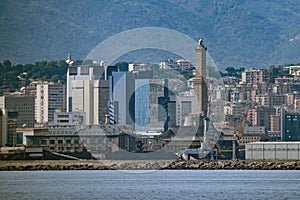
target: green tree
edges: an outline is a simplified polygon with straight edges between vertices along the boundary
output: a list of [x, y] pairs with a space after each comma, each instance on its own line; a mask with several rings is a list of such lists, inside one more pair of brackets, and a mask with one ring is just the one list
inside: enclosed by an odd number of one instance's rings
[[4, 68], [7, 70], [11, 68], [12, 67], [12, 63], [8, 60], [5, 60], [3, 63]]
[[225, 70], [227, 71], [227, 75], [230, 76], [234, 76], [236, 70], [234, 69], [236, 68], [231, 67], [227, 67]]

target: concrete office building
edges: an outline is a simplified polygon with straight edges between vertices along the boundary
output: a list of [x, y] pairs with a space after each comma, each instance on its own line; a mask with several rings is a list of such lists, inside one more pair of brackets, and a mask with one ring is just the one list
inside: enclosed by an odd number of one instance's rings
[[98, 88], [95, 88], [94, 92], [95, 104], [95, 108], [94, 118], [95, 121], [99, 120], [98, 121], [99, 124], [104, 124], [106, 119], [106, 115], [110, 114], [109, 113], [109, 105], [108, 107], [109, 99], [109, 80], [99, 80], [98, 83]]
[[89, 125], [97, 124], [101, 124], [105, 123], [105, 115], [108, 114], [108, 110], [107, 103], [109, 99], [109, 82], [105, 80], [72, 80], [72, 108], [73, 112], [85, 112], [86, 118], [86, 123]]
[[56, 112], [55, 114], [54, 112], [54, 117], [53, 124], [60, 125], [74, 125], [81, 126], [86, 125], [86, 120], [85, 122], [86, 117], [85, 116], [85, 112]]
[[67, 112], [71, 112], [73, 107], [72, 104], [72, 99], [73, 95], [72, 90], [72, 81], [77, 80], [98, 80], [103, 79], [104, 73], [105, 63], [103, 62], [95, 64], [86, 64], [82, 61], [75, 61], [71, 60], [71, 57], [69, 53], [67, 61], [66, 59], [66, 61], [69, 65], [67, 73]]
[[36, 105], [35, 110], [35, 114], [36, 122], [40, 124], [42, 124], [53, 121], [54, 117], [54, 111], [58, 109], [62, 111], [66, 111], [66, 90], [65, 85], [60, 82], [55, 83], [53, 82], [38, 82], [36, 86], [36, 94], [35, 103]]
[[296, 113], [285, 111], [287, 110], [282, 109], [281, 112], [281, 140], [284, 141], [300, 141], [300, 113]]
[[7, 146], [5, 145], [14, 146], [16, 143], [16, 135], [15, 128], [29, 127], [34, 127], [35, 119], [34, 121], [35, 116], [34, 111], [35, 104], [34, 97], [30, 96], [22, 95], [18, 94], [14, 94], [14, 95], [5, 96], [1, 96], [0, 99], [0, 110], [2, 110], [2, 146]]
[[110, 119], [110, 123], [113, 124], [130, 125], [134, 125], [135, 115], [135, 96], [134, 92], [135, 88], [135, 82], [133, 74], [132, 74], [128, 72], [112, 72], [112, 76], [109, 79], [110, 83], [109, 93], [110, 105], [109, 111]]
[[149, 95], [150, 89], [149, 80], [147, 79], [136, 79], [135, 82], [135, 131], [139, 132], [140, 131], [149, 131], [150, 113]]

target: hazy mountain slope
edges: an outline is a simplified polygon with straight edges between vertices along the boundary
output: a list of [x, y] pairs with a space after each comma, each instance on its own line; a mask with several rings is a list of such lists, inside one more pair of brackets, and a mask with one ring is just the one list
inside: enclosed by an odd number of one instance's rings
[[299, 17], [300, 3], [291, 0], [283, 1], [264, 1], [260, 0], [250, 1], [228, 1], [166, 0], [162, 1], [156, 0], [131, 0], [127, 1], [109, 0], [92, 0], [88, 1], [80, 0], [75, 1], [67, 0], [46, 1], [38, 0], [33, 1], [21, 0], [1, 0], [0, 5], [0, 26], [1, 30], [0, 37], [1, 44], [0, 49], [0, 60], [10, 59], [14, 62], [26, 63], [44, 59], [49, 60], [65, 59], [68, 52], [72, 52], [73, 58], [82, 59], [99, 43], [105, 39], [119, 32], [134, 28], [152, 26], [163, 27], [173, 29], [188, 35], [196, 40], [200, 35], [204, 37], [210, 53], [219, 66], [223, 68], [229, 66], [259, 66], [275, 64], [299, 62], [300, 48], [299, 36], [300, 37]]

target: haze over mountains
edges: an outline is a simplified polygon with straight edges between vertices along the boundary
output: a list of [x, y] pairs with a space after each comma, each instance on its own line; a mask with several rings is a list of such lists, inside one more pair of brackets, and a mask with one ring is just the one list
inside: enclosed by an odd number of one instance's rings
[[[274, 0], [270, 1], [256, 0], [249, 1], [243, 0], [236, 1], [202, 0], [130, 0], [126, 1], [118, 0], [79, 0], [75, 1], [67, 0], [46, 1], [40, 0], [31, 1], [25, 0], [1, 0], [0, 5], [0, 26], [1, 30], [0, 37], [0, 61], [8, 59], [15, 63], [30, 63], [40, 60], [60, 60], [66, 58], [67, 53], [71, 52], [73, 59], [84, 59], [89, 52], [98, 44], [113, 35], [129, 29], [145, 27], [162, 27], [172, 29], [185, 34], [196, 40], [200, 36], [204, 38], [210, 54], [220, 69], [228, 67], [267, 67], [272, 64], [300, 63], [300, 2], [293, 0]], [[133, 55], [140, 61], [144, 61], [141, 52]], [[156, 53], [147, 53], [147, 59], [152, 56], [157, 58]], [[159, 53], [160, 59], [165, 59], [164, 54]]]

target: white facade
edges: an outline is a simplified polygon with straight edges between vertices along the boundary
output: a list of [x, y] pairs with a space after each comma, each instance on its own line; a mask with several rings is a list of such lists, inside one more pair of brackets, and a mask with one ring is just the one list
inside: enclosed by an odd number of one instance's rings
[[75, 112], [85, 112], [86, 116], [86, 121], [87, 125], [98, 124], [98, 120], [99, 110], [98, 105], [99, 89], [98, 84], [99, 86], [99, 81], [97, 80], [73, 80], [72, 83], [72, 91], [73, 95], [72, 100], [72, 111]]
[[130, 72], [135, 71], [147, 71], [151, 70], [151, 64], [134, 63], [133, 63], [129, 63], [128, 67], [128, 71]]
[[104, 72], [104, 62], [99, 64], [93, 63], [93, 65], [89, 65], [77, 64], [73, 64], [73, 61], [68, 61], [67, 59], [67, 63], [70, 62], [69, 67], [67, 73], [67, 99], [67, 111], [70, 112], [72, 111], [72, 99], [73, 95], [72, 86], [72, 81], [77, 80], [99, 80]]
[[54, 120], [53, 124], [58, 125], [86, 125], [85, 118], [85, 113], [83, 112], [57, 112], [55, 113], [54, 114]]
[[36, 85], [35, 109], [35, 118], [36, 122], [41, 124], [46, 123], [50, 121], [53, 121], [54, 117], [54, 113], [56, 109], [57, 110], [65, 111], [66, 105], [66, 96], [65, 85], [64, 85], [60, 82], [55, 83], [53, 82], [38, 82]]
[[35, 107], [35, 118], [37, 123], [43, 123], [48, 122], [48, 102], [49, 98], [48, 93], [49, 95], [49, 90], [48, 83], [42, 83], [42, 82], [37, 84], [36, 92]]
[[300, 142], [253, 142], [255, 143], [250, 143], [246, 144], [246, 159], [262, 160], [266, 159], [281, 160], [300, 160]]
[[188, 70], [192, 68], [192, 65], [190, 61], [182, 59], [176, 61], [178, 68], [184, 71], [184, 70]]
[[177, 61], [172, 60], [168, 59], [170, 60], [165, 60], [160, 62], [160, 69], [177, 69], [178, 67], [177, 63], [175, 62]]

